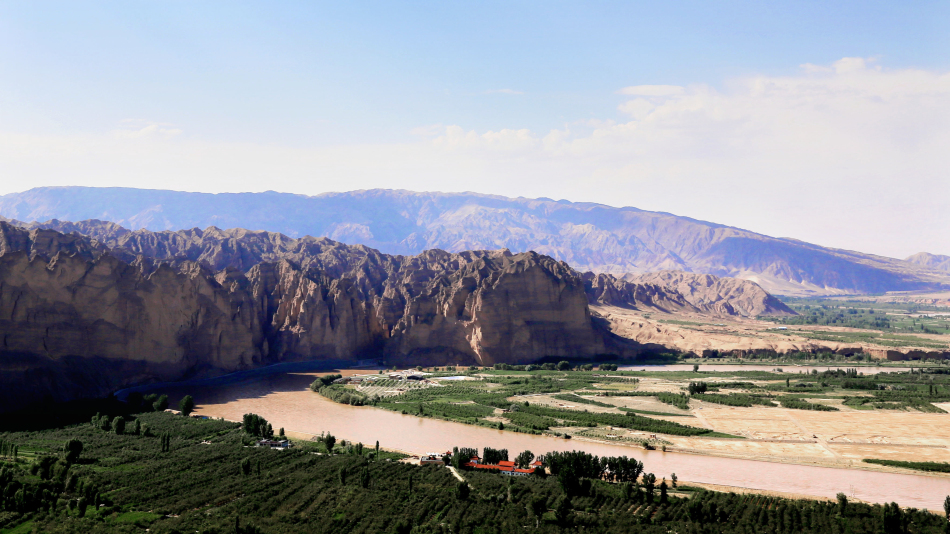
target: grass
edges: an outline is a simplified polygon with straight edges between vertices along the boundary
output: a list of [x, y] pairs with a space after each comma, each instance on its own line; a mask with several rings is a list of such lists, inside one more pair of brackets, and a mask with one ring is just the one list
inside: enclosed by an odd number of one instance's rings
[[0, 529], [0, 534], [28, 534], [33, 532], [33, 521], [27, 521], [20, 524], [13, 528], [7, 529]]
[[153, 522], [162, 518], [162, 516], [151, 512], [141, 511], [129, 511], [117, 515], [109, 520], [114, 523], [125, 524], [134, 524], [142, 527], [146, 527]]

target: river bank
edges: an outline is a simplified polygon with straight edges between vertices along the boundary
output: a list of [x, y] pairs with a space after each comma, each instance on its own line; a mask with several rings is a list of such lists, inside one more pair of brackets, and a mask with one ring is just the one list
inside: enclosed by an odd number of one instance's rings
[[415, 454], [450, 449], [454, 446], [506, 448], [510, 451], [530, 450], [536, 454], [582, 449], [593, 454], [612, 456], [626, 455], [645, 462], [648, 471], [663, 477], [676, 473], [680, 479], [700, 483], [830, 498], [840, 491], [868, 502], [898, 502], [902, 505], [937, 510], [942, 506], [943, 497], [950, 493], [950, 478], [863, 469], [845, 469], [659, 451], [647, 451], [617, 444], [529, 435], [403, 414], [366, 406], [351, 406], [334, 403], [307, 389], [317, 373], [288, 373], [267, 375], [221, 385], [210, 385], [197, 389], [188, 387], [163, 390], [174, 399], [185, 394], [193, 395], [198, 406], [196, 414], [239, 421], [245, 413], [256, 413], [288, 431], [316, 436], [325, 430], [349, 441], [373, 443], [378, 440], [383, 447]]

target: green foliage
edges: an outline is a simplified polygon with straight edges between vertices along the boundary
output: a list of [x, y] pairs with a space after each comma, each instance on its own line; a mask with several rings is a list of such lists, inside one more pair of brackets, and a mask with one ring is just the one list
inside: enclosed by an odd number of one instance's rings
[[[398, 462], [370, 462], [357, 455], [314, 456], [312, 443], [284, 451], [243, 447], [245, 435], [234, 423], [177, 417], [158, 412], [140, 416], [157, 434], [174, 436], [176, 446], [166, 454], [155, 454], [157, 438], [102, 432], [90, 425], [1, 435], [5, 443], [20, 443], [24, 448], [42, 452], [45, 443], [55, 455], [69, 438], [83, 441], [82, 462], [69, 470], [73, 488], [55, 478], [55, 458], [47, 481], [30, 475], [24, 468], [7, 464], [0, 468], [0, 530], [28, 524], [30, 531], [58, 534], [85, 532], [141, 532], [147, 528], [155, 534], [178, 532], [256, 533], [337, 532], [368, 533], [502, 532], [634, 532], [646, 534], [708, 532], [722, 534], [757, 532], [821, 534], [829, 532], [875, 534], [909, 526], [909, 533], [943, 534], [946, 518], [926, 511], [848, 502], [843, 515], [839, 503], [696, 491], [688, 500], [669, 495], [663, 503], [662, 484], [655, 476], [645, 477], [642, 492], [632, 482], [613, 484], [595, 477], [579, 483], [575, 494], [566, 495], [557, 476], [512, 478], [475, 471], [465, 472], [465, 490], [446, 468], [413, 466]], [[239, 466], [246, 457], [253, 466], [260, 465], [260, 476], [246, 476]], [[341, 488], [337, 475], [344, 470], [348, 484]], [[593, 463], [579, 457], [577, 472]]]
[[557, 394], [552, 396], [552, 398], [568, 402], [580, 403], [604, 407], [614, 408], [615, 406], [611, 404], [601, 402], [574, 394]]
[[681, 394], [665, 392], [657, 392], [655, 395], [659, 401], [672, 405], [683, 410], [689, 410], [689, 398], [686, 394]]
[[751, 395], [732, 393], [726, 395], [720, 394], [716, 394], [706, 393], [699, 399], [705, 402], [715, 403], [724, 405], [740, 407], [751, 407], [755, 405], [760, 405], [770, 407], [775, 406], [769, 399]]
[[83, 442], [77, 439], [71, 439], [66, 441], [63, 448], [64, 458], [67, 463], [75, 463], [79, 458], [83, 449]]
[[950, 473], [950, 463], [940, 462], [914, 462], [879, 459], [863, 459], [863, 462], [873, 464], [917, 470], [921, 471], [934, 472]]
[[125, 430], [125, 419], [121, 416], [117, 416], [112, 420], [111, 427], [113, 432], [118, 435], [124, 434]]
[[[702, 394], [706, 393], [708, 389], [708, 383], [701, 381], [699, 382], [690, 382], [688, 385], [688, 391], [690, 395]], [[694, 372], [697, 367], [699, 366], [694, 366]]]
[[335, 402], [356, 406], [361, 406], [368, 403], [370, 399], [364, 394], [354, 389], [348, 388], [342, 385], [329, 385], [318, 388], [317, 392], [323, 396]]
[[810, 403], [801, 399], [785, 397], [779, 397], [779, 401], [782, 407], [792, 409], [822, 411], [839, 411], [839, 409], [835, 407], [814, 403]]
[[251, 436], [265, 438], [273, 438], [273, 431], [271, 425], [267, 420], [260, 416], [252, 413], [243, 415], [243, 428], [246, 433]]
[[194, 411], [195, 405], [194, 399], [190, 395], [186, 395], [179, 401], [179, 410], [183, 416], [188, 416]]
[[310, 388], [312, 391], [317, 392], [323, 387], [329, 386], [336, 380], [342, 378], [342, 375], [338, 374], [332, 374], [319, 377], [311, 383]]

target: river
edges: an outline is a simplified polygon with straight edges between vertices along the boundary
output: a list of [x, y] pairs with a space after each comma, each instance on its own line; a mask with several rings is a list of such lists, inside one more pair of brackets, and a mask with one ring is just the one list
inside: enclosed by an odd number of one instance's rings
[[[699, 371], [704, 373], [715, 372], [760, 371], [772, 372], [779, 368], [785, 373], [809, 373], [813, 370], [819, 371], [857, 369], [857, 373], [870, 375], [885, 372], [909, 372], [912, 367], [866, 366], [847, 365], [839, 366], [776, 364], [767, 365], [759, 364], [699, 364]], [[636, 365], [619, 367], [619, 371], [647, 371], [651, 372], [676, 371], [692, 371], [694, 364], [667, 364], [665, 365]]]
[[327, 430], [340, 438], [373, 446], [378, 439], [382, 447], [415, 453], [451, 450], [453, 446], [482, 448], [486, 446], [508, 449], [512, 455], [527, 449], [538, 455], [553, 451], [582, 450], [598, 455], [634, 457], [644, 462], [647, 472], [652, 472], [660, 478], [676, 473], [680, 480], [826, 497], [834, 497], [839, 491], [868, 502], [897, 502], [901, 505], [940, 510], [945, 496], [950, 494], [950, 477], [915, 475], [785, 464], [657, 451], [646, 451], [631, 447], [523, 434], [406, 415], [371, 407], [356, 407], [334, 403], [307, 389], [317, 373], [305, 372], [278, 372], [271, 374], [258, 374], [243, 379], [239, 376], [187, 386], [162, 385], [161, 391], [168, 393], [174, 404], [180, 396], [191, 393], [197, 404], [197, 414], [239, 421], [245, 413], [256, 413], [266, 418], [276, 428], [283, 427], [288, 431], [317, 435]]

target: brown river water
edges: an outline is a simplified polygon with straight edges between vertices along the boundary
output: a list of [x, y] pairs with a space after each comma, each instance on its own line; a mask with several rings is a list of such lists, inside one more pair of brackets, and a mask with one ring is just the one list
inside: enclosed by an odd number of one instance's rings
[[582, 450], [598, 455], [634, 457], [645, 463], [645, 471], [655, 473], [659, 479], [675, 472], [680, 480], [833, 498], [839, 492], [870, 502], [897, 502], [902, 506], [941, 510], [944, 497], [950, 494], [950, 477], [903, 474], [776, 463], [657, 451], [645, 451], [638, 448], [542, 436], [529, 435], [401, 414], [371, 407], [356, 407], [334, 403], [308, 389], [317, 372], [280, 372], [248, 377], [233, 376], [197, 385], [163, 385], [155, 389], [169, 394], [173, 407], [181, 396], [191, 393], [197, 404], [196, 414], [240, 421], [244, 413], [256, 413], [270, 421], [275, 429], [281, 427], [292, 432], [317, 435], [326, 430], [341, 439], [372, 445], [378, 440], [381, 447], [415, 454], [451, 450], [453, 446], [482, 448], [486, 446], [508, 449], [512, 455], [527, 449], [538, 455], [553, 451]]
[[[838, 370], [857, 369], [858, 373], [869, 375], [885, 372], [905, 372], [910, 371], [912, 367], [870, 366], [859, 366], [853, 365], [833, 366], [811, 365], [777, 364], [766, 365], [758, 364], [699, 364], [699, 372], [720, 372], [759, 371], [772, 372], [779, 368], [785, 373], [802, 373], [807, 374], [814, 370], [821, 372], [829, 370]], [[623, 366], [618, 369], [622, 371], [647, 371], [651, 372], [666, 371], [692, 371], [694, 364], [670, 364], [666, 365], [655, 365]]]

